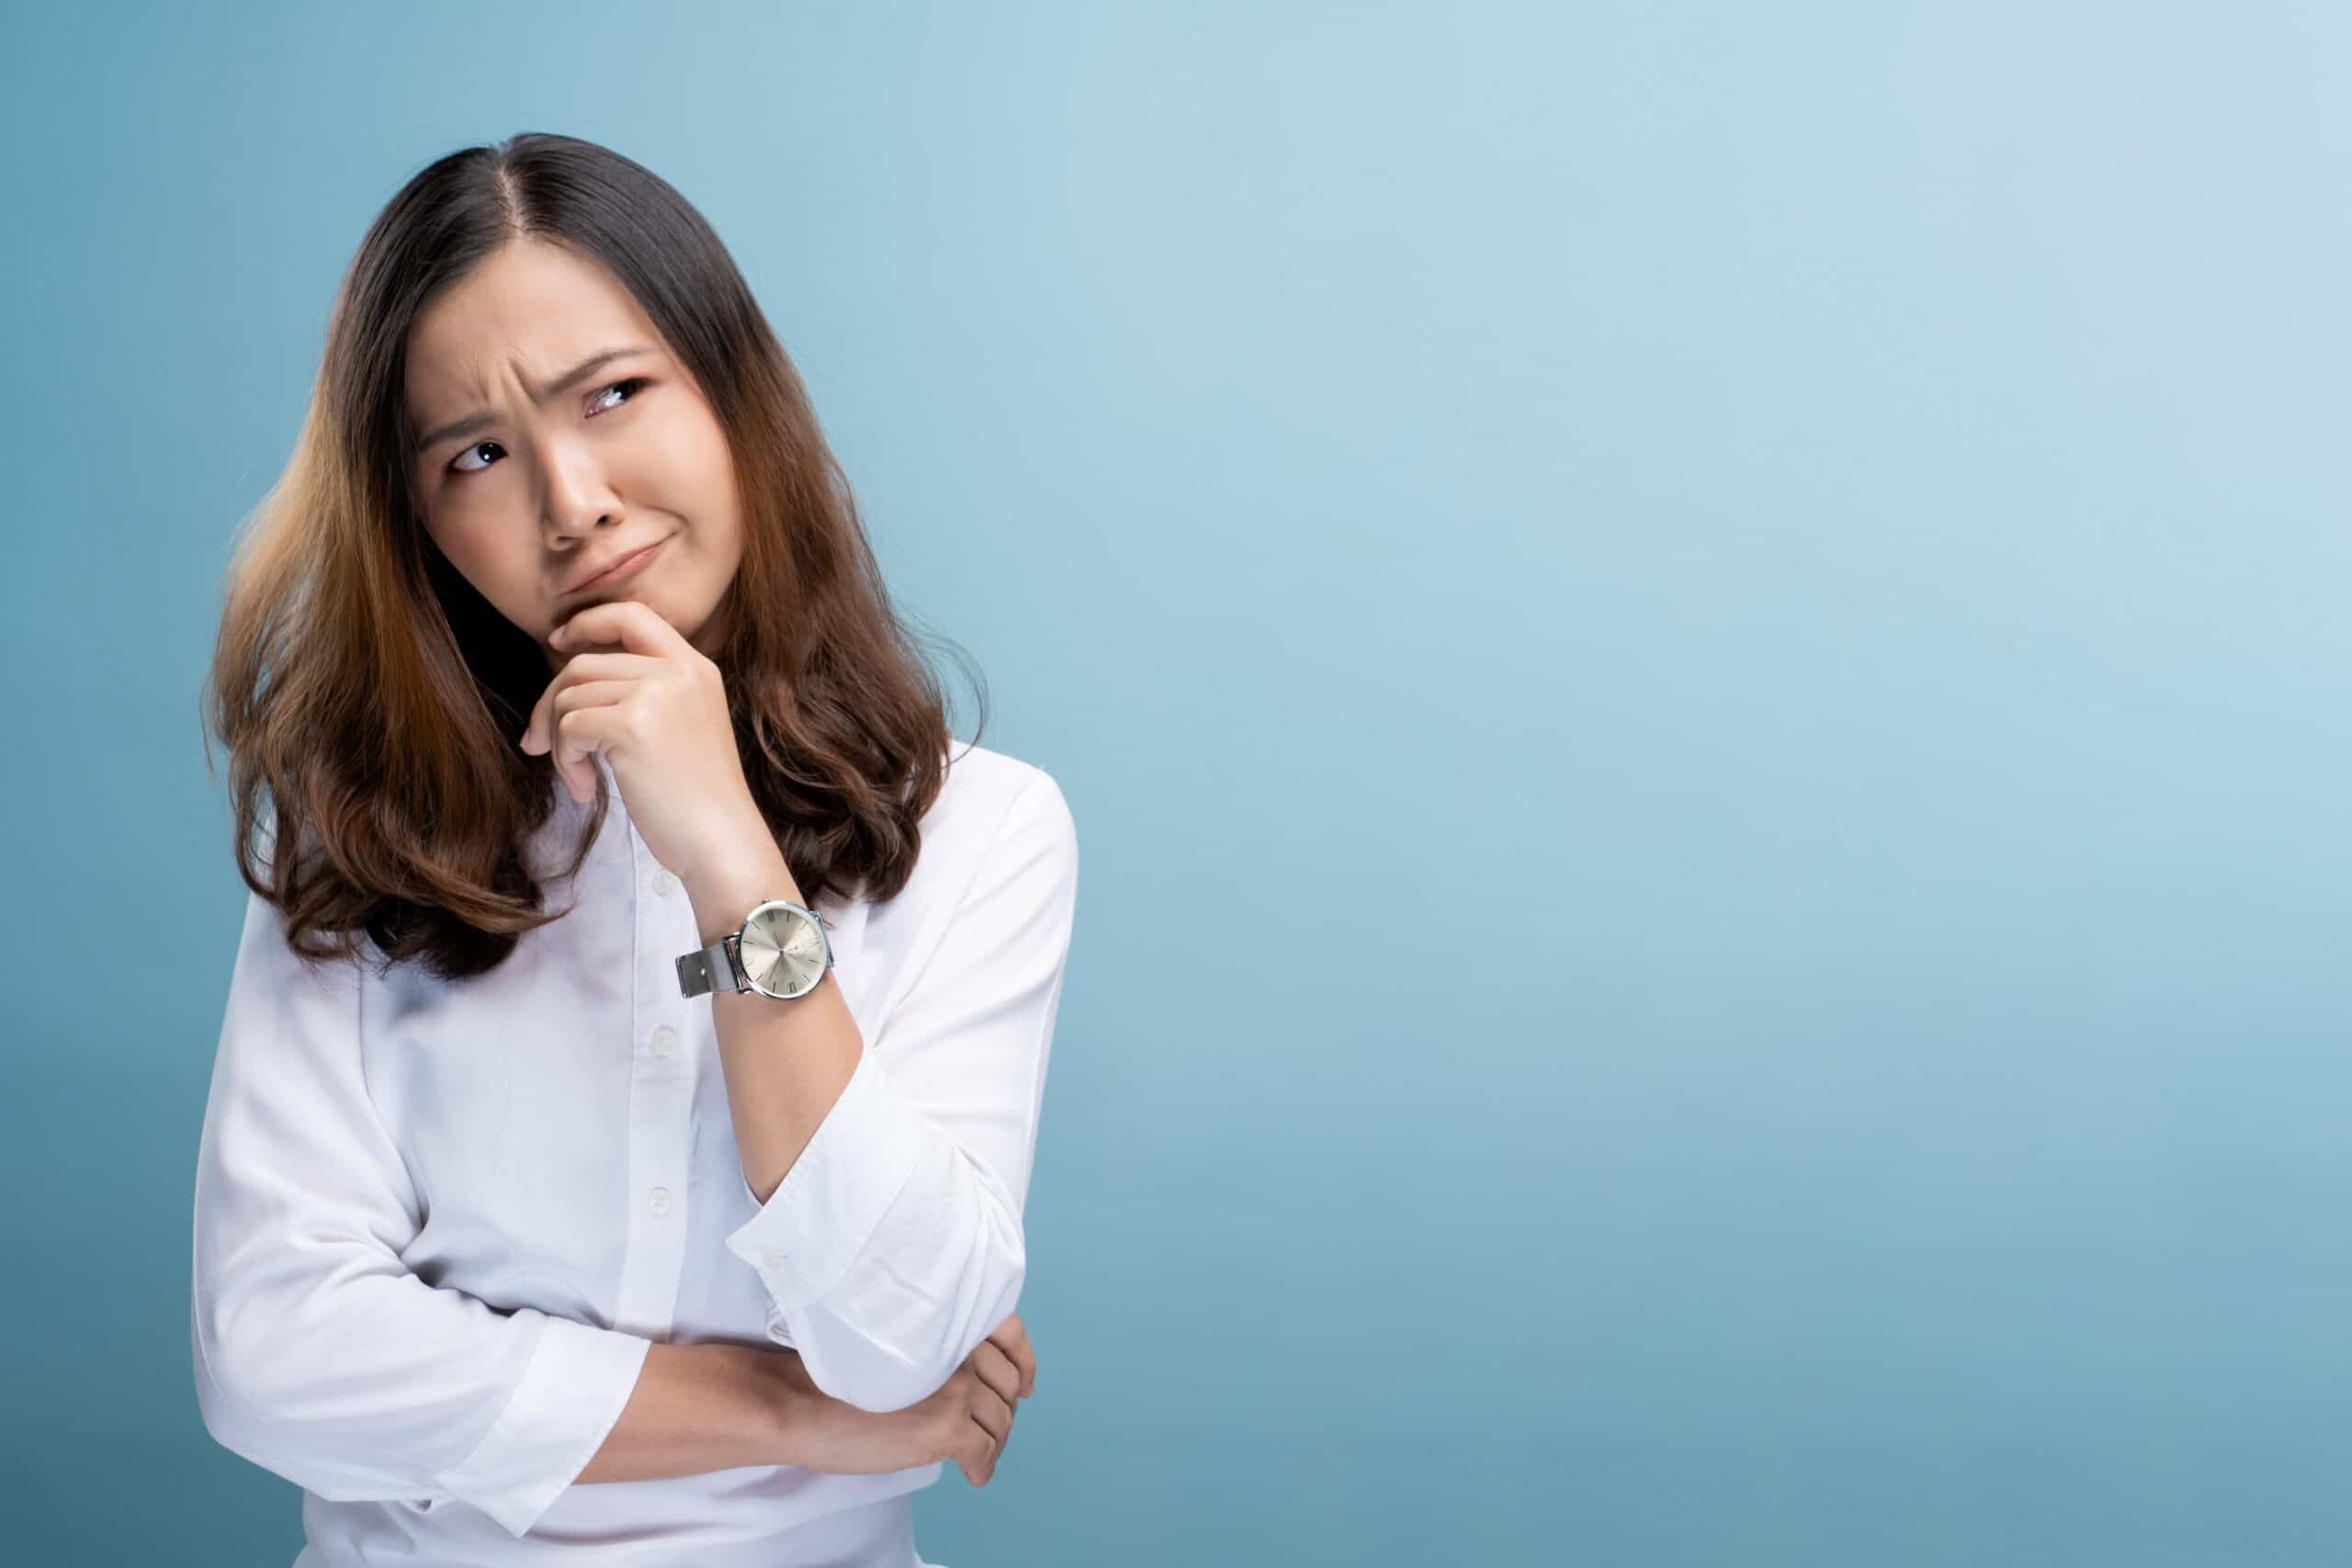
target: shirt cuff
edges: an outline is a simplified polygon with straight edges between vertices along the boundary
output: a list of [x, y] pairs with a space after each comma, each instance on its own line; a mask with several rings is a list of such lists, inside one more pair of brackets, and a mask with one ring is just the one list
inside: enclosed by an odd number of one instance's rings
[[795, 1308], [826, 1297], [841, 1284], [917, 1168], [931, 1129], [921, 1110], [894, 1087], [878, 1056], [868, 1047], [822, 1123], [765, 1204], [743, 1183], [758, 1213], [726, 1237], [727, 1247], [760, 1275], [777, 1310]]
[[597, 1453], [633, 1392], [652, 1342], [639, 1337], [548, 1314], [522, 1380], [490, 1430], [468, 1457], [438, 1478], [449, 1494], [484, 1512], [517, 1539], [525, 1534]]

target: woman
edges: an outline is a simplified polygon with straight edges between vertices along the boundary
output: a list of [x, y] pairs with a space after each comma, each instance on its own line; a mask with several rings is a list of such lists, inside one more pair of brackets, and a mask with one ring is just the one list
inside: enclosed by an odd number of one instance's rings
[[976, 743], [955, 753], [940, 691], [901, 627], [798, 378], [722, 244], [673, 187], [623, 156], [571, 138], [533, 135], [452, 154], [418, 174], [373, 223], [342, 283], [298, 451], [238, 546], [206, 708], [231, 757], [240, 871], [251, 889], [206, 1111], [195, 1196], [192, 1348], [203, 1419], [220, 1443], [305, 1488], [302, 1566], [356, 1563], [914, 1564], [910, 1498], [951, 1461], [985, 1485], [1035, 1371], [1014, 1304], [1026, 1269], [1022, 1217], [1076, 898], [1076, 831], [1052, 776]]

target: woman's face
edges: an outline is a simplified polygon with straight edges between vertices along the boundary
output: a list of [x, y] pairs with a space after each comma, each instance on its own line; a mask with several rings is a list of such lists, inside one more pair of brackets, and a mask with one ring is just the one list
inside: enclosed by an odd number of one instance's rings
[[[533, 635], [553, 671], [570, 656], [547, 647], [548, 634], [582, 607], [619, 597], [645, 602], [701, 651], [741, 558], [741, 518], [732, 461], [718, 417], [627, 289], [601, 267], [547, 243], [522, 239], [503, 249], [421, 314], [409, 333], [404, 393], [412, 427], [424, 439], [413, 457], [415, 495], [428, 536], [462, 576], [514, 624]], [[661, 541], [662, 548], [626, 579], [581, 587], [578, 580], [624, 553]], [[614, 348], [630, 352], [580, 367]]]

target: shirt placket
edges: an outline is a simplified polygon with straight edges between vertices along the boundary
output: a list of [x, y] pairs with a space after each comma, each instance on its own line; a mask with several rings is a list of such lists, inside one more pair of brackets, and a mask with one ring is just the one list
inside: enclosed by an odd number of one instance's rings
[[667, 1339], [675, 1314], [687, 1233], [693, 1106], [699, 1054], [691, 1047], [688, 1005], [676, 979], [675, 958], [694, 944], [695, 923], [682, 882], [652, 857], [630, 823], [627, 828], [633, 987], [631, 1017], [632, 1066], [629, 1114], [628, 1244], [614, 1327], [659, 1341]]

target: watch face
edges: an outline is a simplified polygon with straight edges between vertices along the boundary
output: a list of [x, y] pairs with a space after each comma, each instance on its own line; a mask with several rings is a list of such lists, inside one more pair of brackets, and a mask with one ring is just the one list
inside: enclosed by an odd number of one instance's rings
[[754, 910], [745, 923], [737, 953], [746, 976], [758, 990], [780, 998], [794, 998], [813, 990], [822, 976], [828, 957], [823, 935], [813, 914], [786, 902], [772, 902]]

